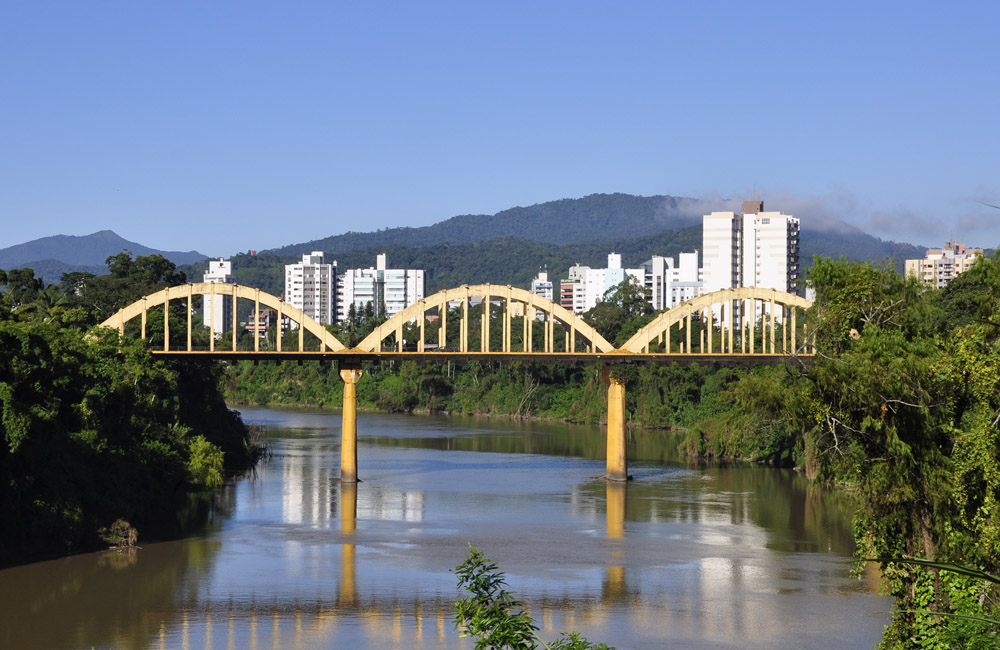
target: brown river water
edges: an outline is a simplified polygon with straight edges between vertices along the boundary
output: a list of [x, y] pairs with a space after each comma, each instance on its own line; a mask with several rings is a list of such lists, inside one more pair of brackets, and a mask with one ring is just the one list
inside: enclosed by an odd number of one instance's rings
[[207, 520], [178, 541], [144, 543], [131, 553], [91, 553], [0, 570], [0, 648], [109, 648], [472, 648], [473, 640], [460, 637], [453, 624], [454, 602], [460, 596], [452, 569], [465, 558], [470, 542], [497, 563], [537, 623], [546, 643], [575, 628], [591, 640], [625, 648], [871, 648], [888, 620], [891, 600], [877, 595], [877, 577], [852, 578], [851, 505], [845, 496], [818, 488], [793, 471], [742, 465], [685, 464], [676, 456], [676, 438], [662, 432], [630, 432], [630, 483], [616, 486], [602, 482], [604, 441], [600, 428], [549, 423], [490, 422], [460, 417], [360, 414], [357, 487], [339, 484], [339, 412], [241, 408], [246, 421], [267, 422], [273, 456], [252, 475], [228, 483], [212, 504]]

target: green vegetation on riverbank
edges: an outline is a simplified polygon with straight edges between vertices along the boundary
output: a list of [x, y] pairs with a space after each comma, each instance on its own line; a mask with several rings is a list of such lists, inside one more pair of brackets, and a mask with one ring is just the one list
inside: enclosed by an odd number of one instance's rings
[[87, 337], [90, 327], [139, 296], [184, 280], [171, 263], [156, 256], [134, 260], [123, 254], [110, 259], [111, 275], [72, 274], [59, 286], [43, 287], [30, 270], [0, 271], [0, 425], [4, 440], [0, 450], [0, 566], [98, 546], [112, 541], [123, 528], [117, 521], [126, 520], [145, 539], [174, 533], [178, 525], [176, 514], [191, 492], [220, 487], [225, 471], [248, 467], [251, 455], [247, 430], [236, 413], [227, 408], [220, 392], [221, 365], [168, 363], [153, 360], [142, 341], [120, 340], [114, 331]]
[[[967, 566], [996, 574], [1000, 564], [1000, 258], [982, 259], [942, 290], [929, 290], [885, 267], [817, 259], [808, 276], [818, 295], [810, 316], [816, 335], [817, 357], [808, 367], [776, 369], [764, 377], [744, 378], [733, 386], [729, 396], [736, 409], [716, 432], [725, 445], [748, 435], [763, 444], [776, 439], [790, 440], [803, 449], [807, 471], [813, 478], [850, 485], [859, 499], [854, 524], [859, 557], [912, 557]], [[898, 606], [882, 640], [882, 648], [942, 648], [997, 647], [997, 628], [986, 619], [998, 619], [1000, 596], [995, 583], [926, 566], [881, 562], [887, 588]]]
[[[400, 363], [368, 364], [357, 389], [358, 407], [389, 412], [432, 411], [500, 417], [550, 419], [584, 423], [599, 423], [605, 417], [607, 392], [599, 366], [560, 364], [528, 364], [473, 361], [462, 365], [407, 361]], [[630, 373], [634, 375], [626, 395], [630, 425], [652, 428], [686, 428], [725, 410], [725, 390], [737, 380], [762, 370], [695, 365], [686, 368], [677, 366], [636, 366]], [[344, 387], [335, 365], [308, 363], [296, 367], [288, 364], [240, 362], [230, 366], [225, 381], [226, 398], [235, 403], [340, 407]]]

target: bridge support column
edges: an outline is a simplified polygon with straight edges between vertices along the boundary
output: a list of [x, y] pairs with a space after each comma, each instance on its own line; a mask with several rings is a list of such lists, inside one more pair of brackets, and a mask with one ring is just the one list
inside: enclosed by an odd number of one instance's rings
[[604, 379], [608, 384], [607, 443], [606, 468], [606, 479], [613, 481], [628, 481], [626, 450], [625, 419], [625, 379], [615, 376], [611, 367], [605, 366], [603, 370]]
[[341, 468], [340, 477], [342, 483], [357, 483], [357, 437], [356, 384], [363, 374], [360, 366], [341, 365], [339, 374], [344, 382], [344, 387], [342, 415]]

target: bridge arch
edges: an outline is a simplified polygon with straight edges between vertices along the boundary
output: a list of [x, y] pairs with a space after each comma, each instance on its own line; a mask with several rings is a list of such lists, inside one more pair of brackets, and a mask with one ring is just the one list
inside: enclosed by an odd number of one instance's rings
[[671, 328], [675, 325], [687, 333], [677, 352], [692, 352], [692, 319], [697, 315], [701, 323], [699, 339], [695, 341], [701, 353], [715, 353], [736, 354], [737, 341], [740, 348], [739, 353], [755, 353], [757, 323], [760, 318], [760, 354], [787, 354], [797, 352], [799, 343], [808, 345], [808, 336], [797, 320], [797, 312], [805, 310], [812, 306], [812, 302], [793, 294], [766, 288], [744, 287], [733, 289], [726, 289], [699, 296], [662, 313], [632, 336], [619, 350], [625, 353], [645, 354], [662, 346], [665, 354], [671, 354]]
[[[214, 296], [230, 298], [233, 317], [232, 350], [236, 351], [237, 330], [235, 326], [238, 299], [254, 301], [254, 320], [259, 323], [261, 305], [275, 310], [277, 314], [277, 324], [279, 328], [284, 318], [299, 324], [298, 350], [304, 350], [304, 335], [307, 331], [319, 340], [321, 351], [338, 351], [347, 349], [344, 345], [314, 319], [302, 311], [259, 289], [229, 283], [191, 283], [167, 288], [142, 298], [123, 308], [99, 325], [118, 330], [120, 335], [124, 334], [125, 324], [137, 317], [141, 317], [141, 335], [145, 340], [147, 314], [150, 308], [164, 306], [164, 350], [169, 352], [169, 305], [170, 301], [185, 299], [187, 303], [187, 351], [192, 352], [192, 334], [193, 297], [199, 295], [210, 299]], [[213, 328], [210, 338], [211, 351], [216, 351], [215, 333]], [[276, 336], [277, 351], [281, 352], [282, 336]], [[259, 351], [259, 338], [254, 336], [254, 352]]]
[[[417, 352], [450, 349], [460, 352], [487, 352], [510, 353], [514, 352], [511, 318], [522, 315], [521, 353], [542, 352], [549, 353], [574, 352], [580, 344], [590, 353], [612, 353], [615, 348], [579, 316], [554, 302], [524, 289], [503, 285], [481, 284], [444, 290], [409, 306], [376, 328], [356, 347], [359, 351], [380, 352], [386, 340], [393, 336], [396, 351], [403, 352], [403, 325], [415, 319], [418, 324]], [[480, 350], [470, 350], [469, 309], [477, 299], [480, 310], [479, 334]], [[449, 310], [454, 303], [459, 309], [459, 341], [449, 344], [447, 322]], [[491, 311], [499, 308], [501, 317], [500, 349], [490, 350]], [[428, 312], [436, 312], [437, 344], [426, 344], [426, 326]], [[542, 350], [534, 349], [534, 329], [536, 325], [543, 327]], [[556, 344], [556, 323], [561, 323], [564, 334], [562, 345]]]

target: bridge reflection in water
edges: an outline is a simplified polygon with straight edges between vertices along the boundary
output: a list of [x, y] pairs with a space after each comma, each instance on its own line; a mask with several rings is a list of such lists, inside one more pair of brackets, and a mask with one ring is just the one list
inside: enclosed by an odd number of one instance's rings
[[[778, 470], [690, 469], [646, 461], [637, 466], [641, 480], [624, 484], [579, 478], [598, 464], [601, 434], [597, 428], [521, 423], [473, 423], [467, 419], [371, 416], [382, 437], [365, 438], [373, 476], [362, 484], [339, 483], [336, 478], [337, 447], [329, 414], [289, 414], [316, 427], [275, 441], [275, 459], [260, 469], [258, 478], [226, 487], [207, 533], [184, 541], [150, 545], [131, 555], [84, 555], [0, 571], [0, 609], [9, 623], [0, 628], [0, 647], [33, 648], [103, 647], [230, 648], [396, 647], [437, 649], [469, 646], [455, 638], [452, 621], [457, 590], [448, 569], [459, 563], [470, 539], [507, 571], [513, 589], [526, 602], [548, 641], [564, 630], [581, 629], [588, 637], [630, 647], [659, 647], [672, 638], [682, 647], [715, 647], [746, 638], [748, 648], [789, 647], [789, 637], [802, 641], [802, 647], [825, 647], [813, 635], [837, 634], [842, 646], [856, 647], [828, 614], [866, 590], [846, 577], [851, 535], [847, 500], [810, 489], [798, 475]], [[862, 602], [863, 613], [889, 608], [876, 599]], [[496, 441], [488, 453], [465, 450], [484, 440]], [[644, 459], [644, 431], [629, 452]], [[430, 444], [444, 439], [458, 443], [450, 451]]]
[[[359, 596], [356, 575], [356, 546], [352, 541], [357, 526], [358, 483], [342, 483], [339, 490], [339, 504], [341, 541], [340, 574], [336, 598], [333, 602], [282, 602], [271, 599], [223, 603], [210, 602], [197, 610], [183, 610], [178, 620], [162, 619], [156, 636], [160, 647], [284, 648], [306, 649], [335, 646], [338, 628], [362, 620], [361, 635], [371, 647], [429, 648], [450, 647], [447, 633], [454, 625], [454, 600], [429, 598], [413, 595], [397, 596], [388, 600]], [[619, 546], [611, 552], [612, 561], [621, 565], [608, 566], [600, 598], [543, 597], [537, 602], [528, 603], [528, 610], [536, 619], [544, 638], [554, 638], [567, 629], [583, 623], [597, 624], [608, 615], [604, 606], [618, 604], [631, 597], [626, 583], [625, 550]], [[609, 540], [624, 540], [627, 484], [608, 482], [606, 486], [606, 535]]]

